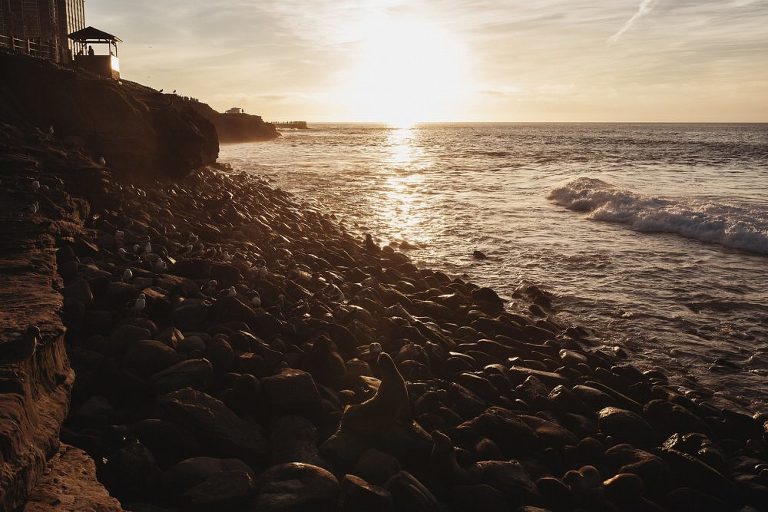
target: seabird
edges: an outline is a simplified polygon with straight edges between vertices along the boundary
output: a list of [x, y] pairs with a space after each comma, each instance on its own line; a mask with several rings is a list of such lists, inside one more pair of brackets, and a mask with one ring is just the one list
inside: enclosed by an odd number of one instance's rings
[[[131, 269], [128, 268], [124, 270], [122, 277], [122, 282], [126, 282], [130, 281], [133, 277], [133, 273], [132, 273]], [[122, 248], [119, 250], [123, 250]]]
[[146, 303], [146, 297], [144, 293], [140, 293], [138, 297], [134, 302], [131, 308], [131, 311], [138, 313], [144, 310]]
[[40, 183], [38, 180], [34, 180], [31, 185], [32, 189], [36, 191], [40, 189]]

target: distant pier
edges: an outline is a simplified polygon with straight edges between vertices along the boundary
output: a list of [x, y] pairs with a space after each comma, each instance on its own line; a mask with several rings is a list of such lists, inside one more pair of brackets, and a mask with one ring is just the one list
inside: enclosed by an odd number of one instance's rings
[[283, 122], [270, 122], [277, 128], [283, 128], [304, 129], [308, 129], [307, 122], [305, 121], [287, 121]]

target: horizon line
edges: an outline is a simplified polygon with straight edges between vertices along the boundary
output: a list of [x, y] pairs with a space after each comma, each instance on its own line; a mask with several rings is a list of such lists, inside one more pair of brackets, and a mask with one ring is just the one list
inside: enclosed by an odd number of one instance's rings
[[[731, 124], [735, 125], [742, 124], [768, 124], [768, 120], [762, 121], [524, 121], [520, 120], [514, 121], [484, 121], [462, 120], [453, 120], [449, 121], [415, 121], [408, 126], [431, 124]], [[301, 120], [309, 124], [345, 124], [397, 126], [398, 123], [383, 121], [330, 120]], [[272, 119], [264, 122], [273, 123], [283, 123], [296, 121], [293, 119], [289, 121]], [[261, 116], [263, 120], [265, 116]]]

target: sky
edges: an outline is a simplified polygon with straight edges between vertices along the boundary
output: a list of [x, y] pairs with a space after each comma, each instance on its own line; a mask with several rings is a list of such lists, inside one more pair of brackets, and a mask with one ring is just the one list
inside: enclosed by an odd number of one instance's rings
[[216, 0], [86, 0], [87, 23], [124, 39], [119, 51], [123, 78], [203, 100], [220, 111], [237, 105], [268, 120], [353, 121], [404, 123], [421, 121], [600, 122], [768, 122], [768, 0]]

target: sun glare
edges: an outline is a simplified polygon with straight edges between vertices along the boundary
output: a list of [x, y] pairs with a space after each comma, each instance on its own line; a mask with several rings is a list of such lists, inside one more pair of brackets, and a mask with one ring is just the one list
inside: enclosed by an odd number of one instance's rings
[[452, 108], [467, 89], [467, 61], [464, 49], [458, 40], [436, 25], [427, 22], [399, 21], [377, 16], [365, 24], [357, 62], [349, 71], [341, 88], [342, 100], [347, 107], [349, 118], [362, 121], [383, 122], [399, 127], [408, 127], [419, 121], [433, 121], [452, 117]]

